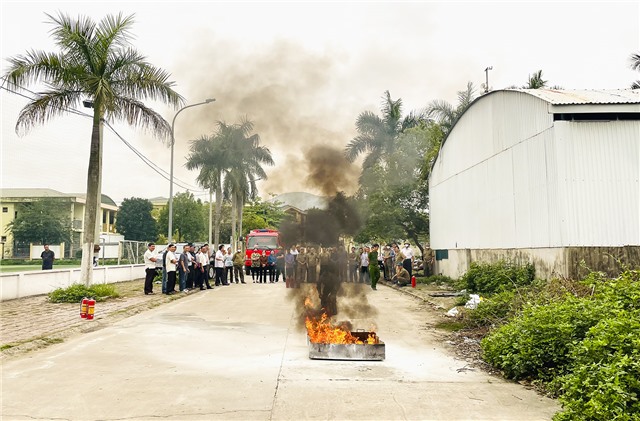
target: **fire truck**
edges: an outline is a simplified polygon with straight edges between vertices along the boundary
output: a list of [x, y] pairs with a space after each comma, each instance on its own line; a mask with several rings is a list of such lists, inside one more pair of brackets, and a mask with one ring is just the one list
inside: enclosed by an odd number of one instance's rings
[[256, 229], [249, 232], [246, 237], [245, 266], [245, 273], [249, 276], [251, 265], [251, 256], [256, 250], [261, 254], [264, 250], [267, 256], [271, 254], [271, 252], [281, 246], [280, 239], [280, 234], [278, 230], [264, 229]]

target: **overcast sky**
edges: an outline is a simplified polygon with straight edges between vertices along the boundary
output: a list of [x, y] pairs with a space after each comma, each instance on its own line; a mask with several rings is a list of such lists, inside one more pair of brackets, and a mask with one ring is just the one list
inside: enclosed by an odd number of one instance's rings
[[[378, 113], [384, 91], [403, 100], [405, 113], [420, 109], [438, 98], [455, 104], [456, 94], [471, 80], [480, 91], [489, 65], [489, 87], [496, 89], [525, 84], [529, 75], [542, 68], [544, 79], [566, 89], [625, 89], [640, 75], [630, 69], [630, 54], [640, 51], [640, 2], [213, 2], [93, 2], [1, 1], [2, 73], [6, 72], [8, 58], [32, 49], [58, 52], [50, 37], [46, 14], [88, 15], [97, 21], [108, 14], [135, 14], [133, 46], [153, 64], [171, 73], [177, 91], [192, 104], [213, 96], [217, 102], [183, 111], [175, 121], [175, 193], [189, 189], [199, 198], [208, 198], [195, 183], [196, 173], [183, 168], [190, 140], [213, 133], [217, 120], [234, 123], [244, 116], [255, 122], [255, 131], [272, 151], [277, 165], [268, 169], [269, 180], [260, 182], [261, 196], [294, 191], [322, 192], [308, 180], [310, 156], [318, 145], [341, 151], [355, 134], [354, 121], [365, 109]], [[65, 114], [19, 138], [14, 131], [17, 115], [27, 100], [2, 90], [1, 187], [46, 187], [66, 193], [85, 193], [91, 126], [91, 119]], [[103, 192], [119, 203], [127, 197], [169, 197], [169, 182], [140, 159], [114, 132], [104, 129]], [[112, 122], [117, 133], [152, 162], [169, 173], [170, 152], [167, 146], [143, 131], [130, 128], [123, 122]], [[350, 192], [357, 183], [358, 167], [342, 164], [336, 175], [338, 189]], [[171, 123], [176, 111], [159, 104], [150, 104]]]

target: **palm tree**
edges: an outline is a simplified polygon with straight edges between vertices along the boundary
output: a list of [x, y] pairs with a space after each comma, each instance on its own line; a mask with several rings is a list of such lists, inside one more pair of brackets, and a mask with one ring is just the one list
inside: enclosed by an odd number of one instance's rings
[[411, 113], [402, 119], [402, 99], [392, 100], [389, 91], [385, 91], [381, 109], [382, 116], [380, 117], [369, 111], [361, 112], [356, 121], [356, 129], [358, 133], [348, 144], [345, 149], [345, 157], [351, 162], [355, 161], [361, 154], [367, 154], [362, 165], [363, 173], [377, 164], [386, 165], [386, 158], [395, 151], [397, 138], [404, 130], [417, 125], [426, 120], [425, 116], [421, 113]]
[[186, 169], [201, 169], [196, 181], [211, 192], [215, 189], [216, 203], [216, 212], [214, 220], [214, 244], [219, 245], [220, 218], [223, 198], [230, 200], [232, 205], [232, 233], [234, 240], [237, 236], [236, 228], [239, 220], [241, 233], [242, 210], [246, 198], [255, 198], [257, 193], [255, 181], [259, 178], [264, 180], [267, 176], [261, 164], [273, 165], [274, 161], [268, 148], [259, 146], [259, 136], [251, 133], [254, 127], [252, 122], [243, 119], [241, 123], [230, 125], [222, 121], [218, 121], [216, 133], [209, 137], [205, 136], [191, 143], [191, 152], [187, 159]]
[[232, 236], [235, 243], [238, 234], [242, 235], [242, 221], [244, 204], [247, 199], [253, 200], [257, 199], [257, 192], [256, 179], [266, 179], [267, 175], [262, 165], [274, 165], [273, 158], [269, 149], [260, 145], [260, 138], [258, 134], [251, 134], [254, 124], [245, 118], [238, 124], [234, 126], [234, 132], [231, 140], [230, 157], [230, 164], [225, 179], [225, 196], [232, 202]]
[[528, 89], [540, 89], [546, 87], [548, 81], [542, 79], [542, 70], [538, 70], [537, 72], [534, 72], [534, 74], [529, 76], [529, 77], [527, 82], [528, 83], [521, 88]]
[[214, 243], [217, 247], [219, 237], [220, 217], [222, 205], [222, 193], [223, 173], [227, 164], [227, 145], [220, 133], [220, 128], [217, 134], [210, 136], [201, 136], [198, 140], [191, 141], [190, 150], [185, 166], [188, 170], [199, 169], [200, 171], [196, 179], [198, 184], [209, 191], [210, 201], [211, 202], [214, 191], [216, 199], [216, 215], [214, 219]]
[[47, 87], [20, 111], [16, 125], [16, 132], [25, 133], [34, 126], [79, 107], [82, 101], [90, 100], [93, 110], [93, 120], [88, 171], [82, 252], [81, 277], [87, 286], [92, 283], [92, 259], [96, 233], [96, 222], [99, 203], [102, 166], [101, 146], [104, 120], [124, 120], [135, 126], [139, 125], [149, 127], [157, 136], [169, 138], [170, 126], [160, 115], [144, 104], [142, 100], [160, 100], [176, 107], [183, 103], [183, 98], [172, 89], [173, 83], [168, 81], [169, 74], [147, 63], [142, 55], [132, 48], [129, 42], [129, 31], [133, 23], [133, 16], [109, 15], [97, 23], [87, 17], [72, 18], [61, 13], [56, 17], [47, 15], [53, 25], [52, 36], [60, 50], [59, 54], [34, 50], [9, 59], [10, 66], [5, 76], [6, 80], [18, 90], [32, 84], [42, 84]]
[[476, 95], [475, 88], [472, 82], [468, 82], [465, 90], [457, 92], [458, 103], [455, 107], [446, 101], [440, 100], [433, 100], [426, 108], [425, 113], [429, 118], [433, 118], [441, 127], [444, 133], [447, 134], [453, 127], [460, 117], [473, 101]]
[[[633, 53], [630, 58], [631, 62], [631, 66], [630, 66], [633, 70], [637, 70], [640, 71], [640, 53]], [[634, 89], [640, 89], [640, 80], [636, 80], [636, 81], [632, 83], [631, 88]]]

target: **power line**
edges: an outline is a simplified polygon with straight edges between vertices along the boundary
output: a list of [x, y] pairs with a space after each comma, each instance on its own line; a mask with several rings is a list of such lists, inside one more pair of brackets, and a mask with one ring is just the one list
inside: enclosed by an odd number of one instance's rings
[[[148, 158], [131, 144], [121, 135], [105, 120], [103, 120], [104, 124], [138, 157], [148, 166], [154, 171], [164, 178], [169, 181], [170, 179], [167, 172]], [[187, 190], [193, 190], [205, 193], [208, 191], [202, 190], [184, 181], [177, 179], [174, 175], [174, 183], [180, 187]], [[3, 78], [1, 88], [8, 92], [30, 100], [34, 100], [34, 98], [12, 89], [5, 86], [6, 78]], [[92, 118], [90, 114], [70, 108], [64, 106], [63, 110], [83, 117]], [[20, 89], [34, 95], [38, 94], [26, 88], [15, 85]]]

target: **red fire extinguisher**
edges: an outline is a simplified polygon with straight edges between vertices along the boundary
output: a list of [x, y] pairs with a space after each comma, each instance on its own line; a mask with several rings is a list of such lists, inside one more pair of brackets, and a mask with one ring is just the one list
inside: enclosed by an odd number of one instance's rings
[[84, 319], [88, 318], [87, 317], [88, 311], [88, 298], [84, 297], [81, 302], [81, 306], [80, 317]]
[[414, 276], [412, 276], [411, 281], [412, 288], [415, 288], [416, 286], [416, 277]]
[[93, 320], [94, 318], [95, 306], [96, 300], [92, 298], [89, 298], [87, 302], [87, 314], [86, 319], [89, 320]]

